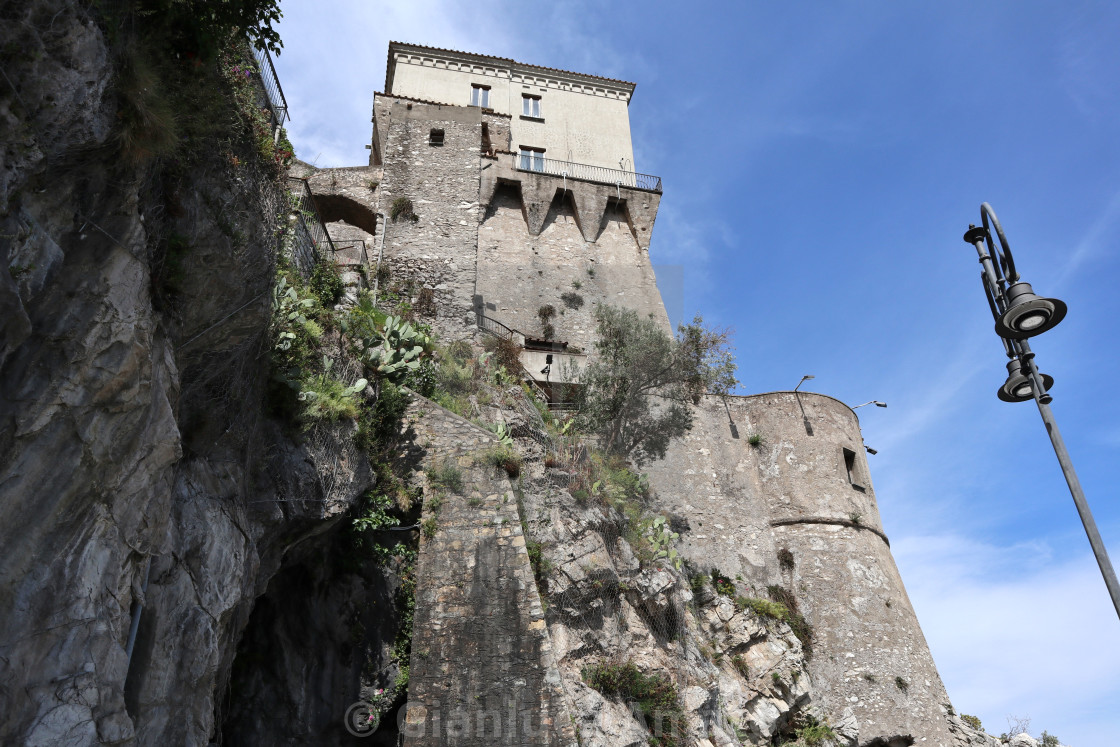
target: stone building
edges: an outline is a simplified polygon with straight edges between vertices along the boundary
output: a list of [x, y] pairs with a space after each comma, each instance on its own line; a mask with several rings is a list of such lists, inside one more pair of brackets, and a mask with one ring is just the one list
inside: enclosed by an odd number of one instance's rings
[[[565, 358], [578, 363], [595, 342], [591, 310], [600, 302], [631, 308], [670, 328], [647, 253], [662, 192], [660, 179], [634, 171], [627, 109], [635, 84], [488, 56], [394, 42], [390, 45], [385, 90], [374, 94], [370, 164], [362, 167], [303, 171], [333, 233], [366, 241], [371, 275], [410, 294], [415, 312], [446, 339], [474, 339], [484, 333], [508, 337], [522, 346], [525, 374], [546, 388], [560, 377]], [[848, 406], [823, 394], [778, 392], [750, 396], [707, 397], [700, 405], [694, 430], [648, 470], [660, 510], [683, 520], [679, 551], [697, 568], [717, 568], [753, 590], [778, 585], [791, 591], [818, 635], [808, 670], [817, 711], [834, 723], [855, 719], [859, 746], [954, 745], [953, 712], [893, 559], [879, 515], [857, 417]], [[548, 374], [543, 369], [546, 354], [555, 360]], [[457, 673], [443, 671], [449, 688]]]

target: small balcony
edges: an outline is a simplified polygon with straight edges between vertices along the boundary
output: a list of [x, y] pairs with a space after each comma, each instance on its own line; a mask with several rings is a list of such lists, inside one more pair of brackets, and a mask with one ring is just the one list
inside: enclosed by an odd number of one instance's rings
[[541, 153], [524, 151], [519, 153], [512, 153], [516, 170], [534, 172], [603, 184], [653, 192], [662, 194], [662, 183], [660, 177], [635, 172], [545, 158]]

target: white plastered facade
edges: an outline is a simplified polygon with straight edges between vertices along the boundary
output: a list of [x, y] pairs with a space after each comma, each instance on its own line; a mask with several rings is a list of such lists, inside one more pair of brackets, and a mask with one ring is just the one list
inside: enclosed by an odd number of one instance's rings
[[[529, 65], [505, 59], [393, 42], [390, 46], [386, 86], [386, 93], [438, 103], [469, 107], [472, 102], [472, 86], [488, 86], [488, 106], [496, 112], [511, 116], [511, 148], [543, 149], [545, 158], [626, 171], [635, 171], [627, 106], [635, 88], [632, 83]], [[539, 97], [540, 117], [524, 116], [523, 97]]]

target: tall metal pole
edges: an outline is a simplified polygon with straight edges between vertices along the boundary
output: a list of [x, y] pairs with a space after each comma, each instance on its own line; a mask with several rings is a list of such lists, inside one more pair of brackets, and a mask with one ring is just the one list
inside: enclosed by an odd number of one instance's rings
[[1088, 538], [1118, 616], [1120, 618], [1120, 584], [1110, 560], [1069, 455], [1049, 405], [1041, 402], [1037, 388], [1035, 399], [1041, 416], [1046, 428]]
[[[1049, 404], [1052, 398], [1047, 391], [1034, 359], [1035, 355], [1025, 339], [1005, 340], [1001, 338], [1008, 356], [1019, 361], [1023, 371], [1030, 379], [1032, 393], [1047, 431], [1118, 617], [1120, 617], [1120, 584], [1110, 560]], [[985, 216], [985, 229], [977, 229], [973, 225], [965, 235], [965, 240], [977, 249], [994, 317], [1006, 311], [1003, 283], [991, 256], [986, 249], [987, 221]], [[1015, 282], [1019, 279], [1001, 228], [990, 207], [986, 203], [981, 207], [988, 212], [999, 235], [1001, 250], [1001, 270], [1007, 265], [1013, 275], [1008, 281]]]

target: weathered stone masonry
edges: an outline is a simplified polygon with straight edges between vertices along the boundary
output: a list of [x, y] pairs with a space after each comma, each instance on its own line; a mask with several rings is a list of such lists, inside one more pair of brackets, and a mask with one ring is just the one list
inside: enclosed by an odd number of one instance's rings
[[462, 492], [446, 495], [438, 512], [425, 512], [439, 523], [433, 538], [422, 538], [417, 568], [418, 579], [405, 738], [406, 747], [463, 746], [574, 747], [576, 741], [570, 710], [567, 706], [526, 548], [513, 489], [507, 477], [479, 458], [495, 441], [493, 434], [418, 396], [408, 413], [428, 465], [455, 464], [464, 475]]
[[[682, 538], [682, 554], [698, 567], [715, 567], [732, 576], [740, 575], [764, 596], [767, 585], [778, 584], [792, 591], [815, 632], [814, 654], [809, 667], [814, 684], [814, 702], [836, 721], [847, 707], [857, 716], [862, 744], [874, 738], [913, 737], [925, 745], [952, 745], [947, 719], [949, 700], [892, 557], [880, 520], [855, 412], [837, 400], [815, 393], [778, 392], [745, 397], [707, 397], [698, 410], [696, 426], [685, 439], [672, 445], [666, 459], [648, 468], [662, 509], [686, 518], [691, 528]], [[792, 554], [793, 567], [781, 563], [777, 554], [784, 549]], [[748, 443], [752, 434], [762, 438], [756, 446]]]

